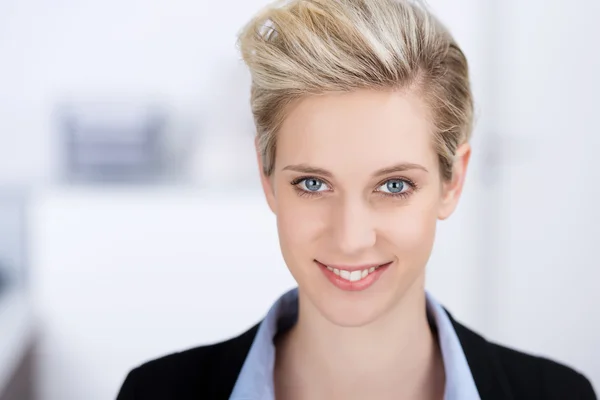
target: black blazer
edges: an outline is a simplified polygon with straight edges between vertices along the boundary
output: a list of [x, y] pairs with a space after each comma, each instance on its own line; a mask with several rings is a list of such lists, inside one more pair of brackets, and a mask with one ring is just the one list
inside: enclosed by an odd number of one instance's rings
[[[258, 324], [251, 329], [236, 337], [220, 343], [195, 348], [150, 361], [132, 370], [127, 376], [119, 392], [117, 400], [228, 400], [257, 331]], [[449, 314], [466, 357], [479, 393], [482, 400], [598, 400], [590, 383], [584, 376], [570, 368], [547, 359], [526, 354], [488, 342], [482, 337], [455, 321]]]

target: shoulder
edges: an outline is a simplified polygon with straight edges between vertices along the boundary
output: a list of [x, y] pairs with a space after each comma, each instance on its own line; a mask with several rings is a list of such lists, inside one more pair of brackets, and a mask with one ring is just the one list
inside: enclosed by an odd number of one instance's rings
[[118, 394], [117, 400], [176, 399], [191, 399], [196, 398], [227, 399], [234, 385], [257, 331], [258, 324], [247, 331], [236, 337], [210, 345], [202, 346], [171, 354], [149, 361], [135, 368], [129, 372]]
[[[566, 399], [593, 400], [597, 399], [591, 384], [587, 378], [575, 369], [547, 358], [523, 352], [498, 344], [488, 341], [483, 337], [453, 320], [456, 331], [462, 346], [477, 387], [483, 399], [491, 398], [534, 399], [554, 399], [559, 400]], [[503, 393], [505, 397], [491, 395], [499, 392]]]
[[494, 349], [511, 385], [514, 392], [519, 394], [524, 398], [531, 398], [556, 399], [596, 399], [595, 393], [589, 380], [578, 371], [568, 366], [547, 358], [522, 352], [496, 344], [490, 344]]

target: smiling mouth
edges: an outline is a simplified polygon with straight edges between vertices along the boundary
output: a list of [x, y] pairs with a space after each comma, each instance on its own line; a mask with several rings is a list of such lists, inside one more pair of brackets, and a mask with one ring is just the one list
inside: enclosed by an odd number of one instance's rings
[[345, 269], [341, 267], [327, 265], [315, 260], [318, 264], [326, 268], [340, 278], [349, 282], [357, 282], [368, 277], [371, 274], [375, 272], [382, 267], [388, 266], [391, 262], [386, 263], [384, 264], [368, 266], [358, 269], [354, 268], [351, 270]]

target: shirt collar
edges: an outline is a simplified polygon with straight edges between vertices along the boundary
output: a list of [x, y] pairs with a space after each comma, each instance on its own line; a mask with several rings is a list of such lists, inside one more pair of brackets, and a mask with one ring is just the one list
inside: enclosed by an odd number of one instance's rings
[[[296, 288], [287, 292], [276, 301], [260, 325], [255, 338], [241, 370], [229, 400], [274, 400], [273, 371], [275, 359], [275, 347], [273, 343], [273, 339], [277, 333], [281, 324], [288, 324], [297, 318], [298, 310], [298, 290]], [[430, 294], [426, 292], [427, 310], [430, 321], [436, 327], [444, 365], [446, 381], [444, 400], [480, 400], [478, 392], [464, 353], [449, 317], [443, 308]]]

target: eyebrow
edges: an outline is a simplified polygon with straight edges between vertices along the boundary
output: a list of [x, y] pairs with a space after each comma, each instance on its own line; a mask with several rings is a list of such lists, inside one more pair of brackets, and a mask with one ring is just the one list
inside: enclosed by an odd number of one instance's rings
[[[426, 168], [418, 164], [412, 163], [403, 162], [387, 167], [381, 169], [372, 174], [373, 177], [378, 177], [394, 173], [403, 172], [411, 170], [421, 170], [427, 172], [429, 171]], [[309, 174], [313, 174], [320, 175], [325, 177], [332, 178], [333, 174], [329, 171], [322, 168], [314, 167], [307, 164], [299, 164], [295, 165], [288, 165], [282, 169], [292, 171]]]

